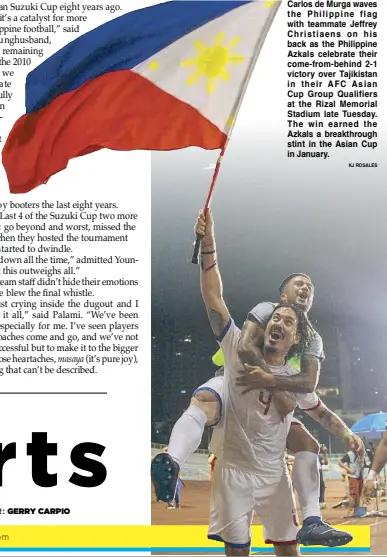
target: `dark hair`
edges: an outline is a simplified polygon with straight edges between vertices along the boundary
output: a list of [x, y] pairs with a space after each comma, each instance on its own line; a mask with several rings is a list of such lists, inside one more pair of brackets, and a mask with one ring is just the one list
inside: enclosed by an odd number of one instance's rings
[[296, 305], [292, 304], [284, 303], [279, 303], [274, 309], [270, 318], [271, 319], [274, 314], [279, 308], [283, 307], [287, 307], [292, 309], [296, 313], [297, 321], [297, 333], [299, 337], [299, 342], [291, 347], [287, 355], [287, 359], [297, 356], [303, 353], [305, 349], [309, 346], [312, 336], [314, 332], [313, 328], [305, 312], [299, 309]]
[[309, 279], [312, 282], [310, 277], [307, 275], [303, 273], [292, 273], [285, 278], [280, 286], [279, 291], [281, 295], [285, 287], [292, 278], [299, 276]]

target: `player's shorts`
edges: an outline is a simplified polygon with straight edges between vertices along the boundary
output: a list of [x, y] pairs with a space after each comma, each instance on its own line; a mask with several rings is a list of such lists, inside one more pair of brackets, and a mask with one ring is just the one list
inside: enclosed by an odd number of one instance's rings
[[223, 394], [224, 376], [218, 376], [212, 378], [208, 381], [197, 388], [194, 392], [192, 396], [194, 397], [199, 391], [205, 390], [210, 392], [214, 394], [218, 402], [218, 414], [216, 417], [216, 423], [211, 425], [220, 425], [222, 417], [223, 401]]
[[282, 475], [274, 479], [269, 477], [262, 477], [237, 470], [223, 467], [217, 463], [214, 472], [211, 491], [210, 508], [210, 517], [208, 538], [225, 543], [231, 547], [240, 548], [249, 547], [251, 542], [251, 526], [255, 510], [264, 527], [264, 535], [265, 543], [279, 545], [295, 544], [299, 527], [293, 490], [288, 473], [284, 469]]

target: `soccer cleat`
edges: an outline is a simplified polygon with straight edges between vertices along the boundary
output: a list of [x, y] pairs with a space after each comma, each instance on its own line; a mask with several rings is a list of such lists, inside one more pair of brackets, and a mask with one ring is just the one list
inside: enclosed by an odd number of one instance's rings
[[174, 499], [177, 483], [179, 471], [179, 465], [166, 453], [160, 453], [153, 458], [151, 465], [151, 477], [154, 488], [157, 501], [163, 501], [170, 504]]
[[297, 534], [297, 539], [298, 543], [307, 546], [318, 545], [330, 547], [336, 547], [345, 545], [352, 541], [353, 537], [350, 533], [336, 529], [321, 520], [319, 522], [306, 525], [304, 524]]

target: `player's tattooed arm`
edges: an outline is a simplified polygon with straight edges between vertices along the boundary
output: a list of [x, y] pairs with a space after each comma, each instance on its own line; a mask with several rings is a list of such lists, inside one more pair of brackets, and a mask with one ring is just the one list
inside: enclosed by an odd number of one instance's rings
[[350, 449], [356, 450], [354, 451], [363, 456], [364, 452], [364, 446], [360, 438], [355, 435], [349, 428], [335, 413], [330, 410], [322, 403], [317, 407], [306, 412], [318, 422], [330, 433], [342, 439]]
[[262, 349], [265, 331], [264, 327], [257, 321], [250, 318], [245, 321], [242, 330], [240, 339], [238, 345], [238, 355], [242, 364], [248, 364], [252, 366], [258, 366], [268, 373], [271, 373], [263, 356]]
[[320, 362], [317, 357], [311, 356], [304, 356], [301, 360], [301, 371], [296, 375], [285, 377], [275, 376], [273, 383], [273, 387], [279, 390], [285, 390], [290, 392], [303, 393], [309, 393], [314, 392], [319, 380]]
[[372, 460], [371, 469], [373, 471], [378, 475], [387, 463], [387, 430], [383, 436], [375, 452], [374, 457]]
[[[252, 389], [258, 389], [277, 390], [298, 393], [309, 393], [314, 392], [316, 383], [318, 379], [320, 364], [319, 360], [315, 357], [309, 356], [302, 357], [301, 372], [291, 376], [275, 376], [263, 369], [261, 365], [252, 367], [247, 364], [244, 365], [245, 369], [239, 373], [236, 384], [246, 388], [245, 393]], [[305, 367], [305, 362], [308, 365]]]
[[221, 313], [215, 310], [208, 307], [207, 308], [207, 312], [211, 328], [215, 335], [215, 336], [219, 337], [221, 334], [229, 319], [225, 321]]
[[363, 499], [366, 504], [369, 504], [371, 500], [371, 495], [375, 488], [375, 481], [377, 476], [383, 469], [387, 462], [387, 430], [383, 436], [375, 452], [374, 457], [372, 460], [371, 468], [369, 472], [364, 486], [363, 495]]
[[348, 436], [352, 436], [352, 432], [348, 427], [335, 413], [329, 410], [322, 402], [318, 407], [308, 411], [308, 414], [312, 417], [318, 422], [327, 430], [333, 435], [337, 436], [341, 438], [347, 438]]
[[225, 326], [230, 321], [230, 315], [223, 298], [223, 287], [220, 273], [218, 267], [216, 257], [216, 247], [214, 231], [214, 225], [210, 209], [206, 214], [200, 212], [194, 231], [202, 237], [201, 244], [201, 261], [200, 282], [202, 297], [206, 307], [211, 327], [214, 333], [217, 337], [221, 334]]

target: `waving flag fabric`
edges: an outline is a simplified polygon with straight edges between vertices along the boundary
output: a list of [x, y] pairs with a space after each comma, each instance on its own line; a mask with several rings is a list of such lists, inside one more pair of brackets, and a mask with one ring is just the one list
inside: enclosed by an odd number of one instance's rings
[[25, 193], [45, 182], [54, 174], [66, 167], [70, 159], [104, 148], [116, 150], [170, 150], [196, 146], [206, 149], [217, 149], [223, 147], [256, 59], [280, 2], [260, 0], [249, 2], [219, 1], [172, 1], [128, 13], [99, 27], [75, 40], [44, 62], [28, 75], [26, 85], [26, 113], [15, 124], [3, 149], [3, 161], [12, 193]]

